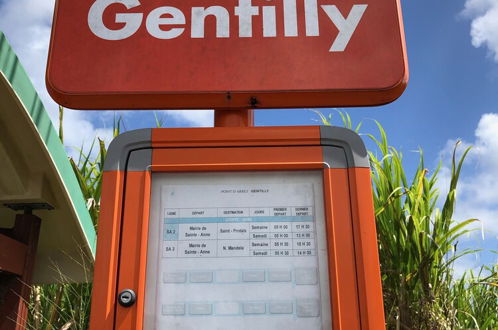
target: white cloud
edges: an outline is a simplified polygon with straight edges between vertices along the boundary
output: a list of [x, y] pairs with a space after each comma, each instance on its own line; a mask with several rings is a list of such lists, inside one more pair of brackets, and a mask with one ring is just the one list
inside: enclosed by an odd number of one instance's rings
[[477, 47], [486, 46], [489, 51], [489, 55], [494, 58], [495, 61], [498, 62], [498, 0], [467, 0], [464, 8], [461, 14], [465, 17], [472, 20], [470, 34], [472, 38], [472, 45], [477, 48]]
[[[3, 31], [30, 77], [55, 127], [58, 127], [58, 106], [50, 97], [45, 86], [45, 72], [51, 29], [54, 4], [55, 0], [2, 0], [0, 4], [0, 30]], [[103, 112], [99, 113], [100, 120], [92, 122], [91, 118], [95, 118], [95, 114], [88, 113], [81, 111], [69, 111], [65, 112], [64, 120], [65, 144], [71, 147], [70, 151], [80, 147], [83, 143], [87, 146], [98, 136], [106, 140], [110, 140], [112, 136], [112, 129], [105, 128], [105, 123], [112, 123], [112, 116], [115, 112]], [[169, 112], [175, 119], [188, 125], [201, 126], [212, 126], [212, 111], [206, 110], [199, 111], [173, 111]], [[153, 115], [150, 120], [152, 125]], [[151, 115], [147, 112], [146, 116]]]
[[91, 147], [93, 142], [95, 142], [91, 153], [95, 156], [98, 154], [99, 148], [97, 137], [105, 141], [107, 146], [110, 143], [113, 137], [113, 132], [112, 128], [107, 128], [103, 127], [97, 128], [89, 121], [84, 118], [85, 113], [77, 111], [64, 111], [64, 144], [68, 146], [67, 151], [69, 155], [77, 160], [81, 149], [85, 155], [86, 155]]
[[183, 110], [169, 110], [171, 111], [166, 111], [166, 113], [176, 119], [176, 120], [186, 122], [195, 126], [206, 127], [213, 126], [214, 114], [212, 110], [193, 110], [189, 111]]
[[[468, 254], [459, 258], [455, 263], [453, 267], [453, 270], [455, 278], [459, 278], [465, 273], [467, 274], [467, 278], [471, 277], [470, 276], [470, 272], [472, 272], [474, 276], [478, 275], [480, 273], [483, 262], [481, 258], [479, 253], [471, 253], [473, 254]], [[491, 262], [485, 264], [491, 265], [498, 262], [498, 260], [491, 259]], [[485, 276], [490, 273], [485, 270], [481, 273], [481, 276]]]
[[3, 2], [0, 6], [0, 29], [4, 32], [12, 46], [16, 52], [28, 74], [51, 114], [53, 117], [57, 111], [57, 107], [49, 97], [44, 86], [44, 77], [50, 34], [52, 13], [54, 4], [53, 0], [40, 1], [38, 0], [10, 0]]
[[[470, 227], [475, 230], [461, 237], [459, 250], [466, 249], [481, 249], [482, 252], [473, 253], [457, 260], [454, 266], [455, 275], [459, 276], [470, 269], [477, 270], [484, 264], [490, 264], [498, 261], [495, 256], [489, 250], [498, 250], [498, 113], [489, 113], [482, 116], [476, 128], [474, 141], [462, 141], [457, 150], [457, 159], [459, 159], [465, 149], [471, 145], [472, 148], [464, 163], [457, 189], [456, 209], [453, 218], [458, 221], [463, 221], [469, 219], [479, 219]], [[440, 196], [445, 197], [450, 183], [451, 169], [451, 157], [457, 140], [449, 140], [441, 153], [443, 164], [439, 176], [438, 186], [441, 192]], [[440, 200], [441, 204], [445, 202]]]
[[[456, 212], [454, 218], [460, 220], [475, 218], [479, 219], [485, 235], [489, 235], [493, 238], [498, 238], [498, 114], [494, 113], [489, 113], [482, 116], [475, 131], [475, 140], [471, 142], [462, 141], [458, 149], [460, 154], [464, 151], [466, 147], [472, 145], [472, 148], [464, 164], [464, 169], [461, 175], [457, 190], [457, 201]], [[451, 156], [456, 140], [449, 140], [441, 155], [443, 159], [443, 166], [440, 173], [440, 180], [439, 184], [443, 195], [449, 184], [451, 160]]]
[[462, 14], [468, 17], [474, 16], [481, 15], [486, 12], [489, 8], [493, 6], [495, 0], [467, 0], [465, 4], [463, 9]]
[[[50, 97], [45, 86], [45, 72], [51, 28], [54, 0], [8, 0], [0, 4], [0, 28], [5, 34], [28, 74], [56, 128], [58, 127], [58, 106]], [[66, 145], [72, 147], [68, 149], [71, 155], [76, 155], [74, 147], [89, 146], [96, 136], [101, 136], [107, 140], [112, 136], [112, 131], [108, 129], [96, 128], [84, 112], [65, 111], [64, 118], [64, 129]]]

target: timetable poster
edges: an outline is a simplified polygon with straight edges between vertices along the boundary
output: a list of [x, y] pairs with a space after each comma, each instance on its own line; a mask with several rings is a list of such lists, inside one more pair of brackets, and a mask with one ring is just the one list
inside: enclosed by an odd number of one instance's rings
[[165, 185], [161, 187], [161, 219], [150, 233], [156, 233], [159, 238], [158, 242], [155, 311], [155, 321], [151, 329], [201, 329], [205, 330], [232, 329], [322, 329], [322, 300], [326, 299], [320, 287], [320, 272], [328, 272], [320, 268], [317, 255], [318, 241], [323, 239], [323, 226], [316, 226], [313, 184], [309, 183], [292, 184], [195, 185]]

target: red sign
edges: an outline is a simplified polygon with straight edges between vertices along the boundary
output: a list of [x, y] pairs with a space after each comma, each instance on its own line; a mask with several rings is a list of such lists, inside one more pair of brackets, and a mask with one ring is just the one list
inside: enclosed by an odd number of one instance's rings
[[57, 0], [47, 72], [47, 87], [53, 98], [61, 104], [70, 108], [89, 109], [134, 109], [157, 108], [161, 109], [230, 108], [278, 108], [377, 105], [391, 102], [402, 94], [408, 79], [408, 72], [399, 0], [103, 0]]

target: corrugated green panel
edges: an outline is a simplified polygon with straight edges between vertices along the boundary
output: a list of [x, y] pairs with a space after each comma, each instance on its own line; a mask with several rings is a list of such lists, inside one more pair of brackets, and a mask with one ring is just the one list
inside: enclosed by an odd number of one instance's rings
[[93, 254], [95, 254], [96, 234], [89, 214], [86, 208], [85, 202], [78, 183], [67, 157], [64, 147], [61, 142], [56, 131], [53, 126], [49, 117], [28, 76], [11, 47], [6, 39], [4, 34], [0, 30], [0, 69], [4, 74], [23, 103], [34, 123], [51, 156], [56, 167], [64, 183], [75, 208], [77, 214], [82, 228], [86, 236]]

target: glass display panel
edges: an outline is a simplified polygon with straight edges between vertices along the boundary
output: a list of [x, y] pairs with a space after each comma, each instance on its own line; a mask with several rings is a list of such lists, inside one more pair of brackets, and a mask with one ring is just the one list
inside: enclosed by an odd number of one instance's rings
[[258, 172], [193, 173], [153, 173], [152, 178], [152, 189], [148, 245], [144, 329], [217, 330], [331, 329], [331, 320], [325, 224], [324, 219], [322, 177], [321, 171], [296, 171]]

